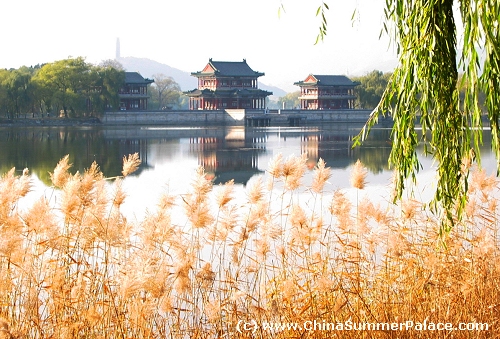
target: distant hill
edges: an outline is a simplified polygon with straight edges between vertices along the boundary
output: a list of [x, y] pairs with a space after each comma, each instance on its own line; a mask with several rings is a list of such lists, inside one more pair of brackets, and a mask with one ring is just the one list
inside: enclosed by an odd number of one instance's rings
[[269, 98], [272, 100], [277, 101], [279, 97], [282, 97], [286, 95], [288, 93], [280, 88], [274, 86], [270, 86], [266, 85], [261, 82], [259, 82], [259, 88], [265, 90], [272, 92], [274, 94]]
[[[126, 71], [135, 71], [140, 73], [143, 77], [152, 78], [154, 74], [162, 73], [173, 78], [180, 86], [182, 91], [187, 91], [197, 87], [197, 79], [190, 74], [189, 72], [183, 71], [147, 58], [125, 57], [121, 57], [115, 60], [122, 64]], [[287, 92], [277, 87], [272, 86], [268, 86], [259, 81], [259, 88], [265, 90], [272, 92], [271, 100], [276, 100], [280, 97], [284, 96]]]
[[190, 73], [183, 71], [147, 58], [125, 57], [121, 57], [115, 60], [122, 64], [126, 71], [134, 72], [135, 71], [140, 73], [143, 77], [152, 78], [154, 74], [162, 73], [173, 78], [180, 86], [183, 91], [190, 90], [197, 87], [197, 79], [191, 76]]

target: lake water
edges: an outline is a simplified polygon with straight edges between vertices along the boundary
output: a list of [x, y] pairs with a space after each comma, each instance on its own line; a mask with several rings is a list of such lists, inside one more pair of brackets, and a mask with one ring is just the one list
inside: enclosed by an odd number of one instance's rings
[[[125, 181], [128, 198], [127, 209], [141, 211], [153, 205], [161, 192], [167, 190], [172, 194], [182, 194], [186, 192], [189, 183], [197, 167], [201, 164], [218, 185], [234, 178], [236, 186], [242, 189], [256, 176], [264, 174], [271, 159], [280, 153], [285, 157], [307, 153], [308, 166], [311, 170], [321, 157], [332, 170], [332, 176], [326, 188], [329, 192], [338, 189], [348, 189], [352, 166], [359, 158], [369, 171], [367, 179], [369, 188], [374, 192], [387, 189], [393, 172], [388, 167], [387, 161], [391, 148], [390, 129], [373, 129], [368, 140], [360, 147], [352, 148], [354, 138], [362, 126], [349, 124], [330, 124], [321, 126], [252, 128], [246, 127], [105, 127], [101, 126], [69, 127], [0, 127], [0, 170], [2, 174], [14, 167], [21, 173], [26, 166], [35, 177], [34, 191], [41, 193], [51, 185], [49, 174], [61, 158], [68, 154], [74, 170], [83, 172], [95, 159], [106, 177], [113, 177], [121, 174], [123, 156], [138, 152], [142, 162], [141, 168]], [[491, 153], [487, 135], [485, 144], [481, 151], [483, 164], [490, 173], [494, 172], [496, 163]], [[432, 181], [433, 173], [431, 160], [421, 156], [424, 169], [419, 175], [423, 182]], [[304, 178], [306, 185], [311, 176], [311, 171]]]

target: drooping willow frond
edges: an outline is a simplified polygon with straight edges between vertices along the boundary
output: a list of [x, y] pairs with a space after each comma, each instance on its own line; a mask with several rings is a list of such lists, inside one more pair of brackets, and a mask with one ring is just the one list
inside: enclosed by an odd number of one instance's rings
[[[493, 138], [492, 145], [498, 160], [500, 157], [500, 145], [498, 121], [500, 108], [500, 49], [499, 28], [500, 6], [496, 0], [465, 0], [460, 2], [460, 12], [465, 30], [462, 47], [457, 44], [457, 31], [453, 0], [387, 0], [385, 12], [386, 17], [385, 30], [390, 34], [388, 26], [393, 28], [393, 39], [397, 47], [399, 63], [392, 76], [380, 103], [357, 138], [357, 143], [363, 141], [380, 115], [390, 114], [394, 121], [392, 133], [393, 146], [389, 162], [397, 170], [396, 187], [396, 198], [401, 198], [408, 178], [414, 178], [421, 166], [417, 154], [417, 145], [422, 142], [425, 154], [430, 154], [436, 160], [438, 180], [436, 191], [431, 206], [443, 216], [442, 232], [450, 229], [456, 218], [461, 218], [465, 204], [468, 173], [463, 171], [462, 161], [474, 153], [479, 154], [479, 146], [482, 142], [482, 123], [483, 113], [480, 108], [478, 94], [482, 90], [486, 95], [486, 107]], [[461, 103], [457, 86], [459, 71], [464, 73], [463, 79], [466, 83], [466, 97]], [[479, 52], [479, 46], [484, 46], [485, 57], [482, 61]], [[423, 129], [419, 137], [415, 127], [418, 122]]]

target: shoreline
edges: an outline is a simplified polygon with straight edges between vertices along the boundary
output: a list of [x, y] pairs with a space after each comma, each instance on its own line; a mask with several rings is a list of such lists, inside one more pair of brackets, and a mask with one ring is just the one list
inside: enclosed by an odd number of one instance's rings
[[12, 119], [0, 118], [0, 127], [20, 127], [24, 126], [28, 127], [33, 126], [79, 126], [83, 125], [92, 126], [98, 126], [103, 124], [100, 119], [96, 117], [80, 118], [62, 118], [58, 117], [56, 118], [18, 118]]

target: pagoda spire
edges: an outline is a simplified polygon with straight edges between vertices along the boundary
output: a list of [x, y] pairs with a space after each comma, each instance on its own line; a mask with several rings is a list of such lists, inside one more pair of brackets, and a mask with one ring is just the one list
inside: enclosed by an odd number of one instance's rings
[[120, 40], [121, 39], [117, 38], [116, 43], [116, 59], [119, 59], [120, 57]]

